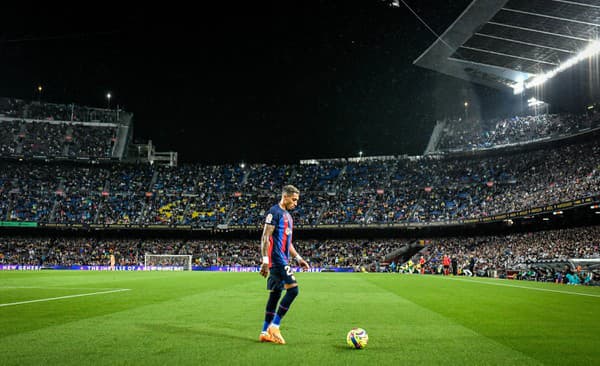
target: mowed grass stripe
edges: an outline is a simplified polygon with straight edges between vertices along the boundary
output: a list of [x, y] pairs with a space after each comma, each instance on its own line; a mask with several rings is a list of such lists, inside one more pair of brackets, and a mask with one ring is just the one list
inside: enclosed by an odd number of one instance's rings
[[[428, 364], [445, 365], [449, 364], [502, 365], [510, 364], [535, 365], [539, 362], [492, 340], [478, 334], [456, 322], [408, 300], [401, 295], [383, 288], [372, 282], [395, 280], [386, 276], [379, 276], [375, 274], [328, 274], [321, 281], [326, 284], [330, 279], [335, 287], [339, 283], [348, 286], [333, 294], [329, 288], [321, 288], [322, 295], [331, 299], [331, 305], [334, 310], [330, 326], [337, 330], [330, 335], [344, 334], [353, 326], [364, 327], [369, 334], [370, 340], [368, 351], [378, 354], [373, 363]], [[350, 363], [355, 361], [353, 353], [349, 353], [350, 357], [345, 362]], [[358, 285], [352, 282], [360, 279]], [[368, 363], [370, 355], [364, 361]], [[351, 313], [348, 309], [356, 309]]]
[[[307, 364], [418, 364], [533, 365], [537, 362], [436, 313], [375, 284], [371, 280], [390, 281], [387, 277], [370, 274], [323, 274], [313, 273], [297, 274], [301, 294], [282, 323], [282, 331], [288, 342], [285, 346], [258, 343], [257, 339], [262, 323], [267, 293], [264, 280], [255, 273], [189, 273], [185, 274], [161, 273], [151, 275], [152, 281], [138, 281], [139, 287], [127, 295], [144, 291], [151, 297], [154, 283], [160, 284], [158, 292], [165, 291], [165, 283], [178, 290], [170, 300], [139, 302], [137, 306], [16, 334], [3, 340], [7, 364], [49, 363], [164, 364], [262, 364], [267, 360], [272, 364], [288, 364], [294, 360]], [[345, 346], [345, 334], [354, 326], [364, 327], [369, 333], [371, 340], [368, 348], [359, 352]], [[187, 295], [179, 295], [179, 290], [188, 288]], [[109, 307], [107, 303], [93, 305]], [[65, 311], [58, 306], [57, 312]]]
[[[600, 350], [597, 346], [600, 341], [600, 323], [598, 316], [599, 302], [597, 298], [584, 296], [571, 296], [549, 292], [534, 291], [517, 287], [491, 286], [484, 282], [479, 284], [461, 281], [447, 281], [434, 276], [404, 275], [375, 275], [369, 279], [376, 284], [396, 293], [417, 304], [442, 315], [476, 332], [529, 356], [548, 364], [595, 364], [600, 357]], [[387, 278], [380, 281], [377, 276]]]
[[[27, 287], [25, 286], [48, 288], [63, 287], [77, 289], [85, 288], [89, 289], [106, 288], [114, 289], [119, 288], [133, 288], [135, 283], [139, 281], [143, 282], [153, 278], [162, 278], [161, 276], [157, 276], [157, 272], [121, 271], [76, 271], [68, 270], [60, 271], [55, 270], [51, 271], [0, 271], [0, 286]], [[178, 276], [185, 275], [185, 272], [175, 272], [171, 275]], [[123, 285], [131, 282], [131, 286]]]
[[[42, 360], [49, 363], [74, 364], [88, 363], [119, 364], [190, 364], [190, 352], [194, 354], [199, 350], [213, 350], [220, 340], [236, 336], [230, 321], [223, 317], [225, 306], [236, 293], [244, 293], [246, 288], [263, 288], [263, 282], [257, 274], [251, 277], [227, 274], [195, 273], [183, 277], [163, 272], [162, 276], [173, 281], [173, 287], [178, 288], [183, 285], [189, 286], [186, 296], [177, 297], [157, 303], [149, 301], [143, 305], [121, 311], [25, 332], [6, 338], [2, 341], [12, 353], [6, 360], [9, 364], [35, 364]], [[246, 338], [244, 342], [256, 345], [258, 336], [256, 323], [253, 328], [253, 337]], [[195, 363], [206, 364], [206, 356], [210, 354], [202, 351], [200, 355], [196, 354]], [[204, 285], [201, 292], [196, 285], [199, 281], [216, 285], [209, 288]], [[212, 339], [211, 343], [202, 341], [207, 335]], [[207, 322], [209, 314], [214, 324]], [[247, 286], [245, 282], [252, 282], [253, 286]], [[220, 302], [216, 303], [214, 298], [220, 298]], [[226, 354], [232, 351], [228, 348]]]
[[[16, 306], [1, 308], [0, 313], [0, 339], [29, 331], [45, 328], [49, 328], [68, 323], [153, 304], [158, 304], [197, 292], [197, 293], [241, 282], [244, 278], [224, 277], [219, 281], [211, 281], [201, 280], [197, 273], [119, 272], [78, 272], [76, 277], [72, 271], [54, 271], [52, 277], [52, 283], [56, 286], [61, 286], [61, 275], [65, 275], [66, 283], [82, 289], [88, 280], [93, 287], [104, 287], [109, 283], [114, 286], [132, 288], [128, 292], [108, 294], [98, 297], [85, 297], [66, 300], [61, 304], [50, 302], [38, 303], [25, 306]], [[36, 274], [46, 277], [44, 272], [15, 273], [0, 273], [0, 283], [7, 278], [24, 286], [36, 284]], [[22, 291], [21, 295], [10, 302], [25, 301], [39, 296], [39, 290], [32, 290], [32, 292]], [[121, 282], [115, 281], [115, 276], [121, 278]], [[57, 292], [50, 292], [55, 296]]]

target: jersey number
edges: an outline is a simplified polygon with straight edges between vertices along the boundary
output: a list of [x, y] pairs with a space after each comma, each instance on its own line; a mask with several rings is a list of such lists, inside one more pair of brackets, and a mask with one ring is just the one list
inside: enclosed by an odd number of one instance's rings
[[292, 268], [288, 265], [289, 266], [285, 266], [284, 269], [286, 270], [286, 274], [289, 276], [295, 281], [295, 277], [294, 277]]

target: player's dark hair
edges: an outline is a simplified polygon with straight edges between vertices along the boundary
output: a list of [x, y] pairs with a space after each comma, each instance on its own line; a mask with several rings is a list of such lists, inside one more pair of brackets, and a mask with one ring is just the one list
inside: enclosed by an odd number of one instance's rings
[[283, 195], [287, 195], [288, 196], [294, 194], [298, 194], [300, 193], [299, 189], [292, 185], [287, 185], [283, 187], [282, 192]]

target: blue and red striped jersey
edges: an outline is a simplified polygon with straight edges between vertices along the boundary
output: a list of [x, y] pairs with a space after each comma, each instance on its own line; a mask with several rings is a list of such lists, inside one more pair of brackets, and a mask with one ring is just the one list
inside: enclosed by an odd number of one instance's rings
[[268, 210], [264, 223], [275, 226], [272, 236], [268, 239], [270, 240], [268, 251], [270, 267], [274, 265], [287, 265], [289, 260], [289, 248], [292, 242], [293, 221], [291, 216], [288, 211], [280, 207], [278, 203]]

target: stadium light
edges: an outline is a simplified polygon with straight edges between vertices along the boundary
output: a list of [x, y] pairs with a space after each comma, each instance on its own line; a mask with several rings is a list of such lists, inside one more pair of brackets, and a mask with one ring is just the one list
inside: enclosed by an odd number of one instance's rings
[[363, 153], [362, 149], [360, 152], [359, 150], [359, 157], [362, 157]]
[[543, 105], [545, 102], [538, 100], [535, 98], [533, 97], [527, 100], [528, 104], [528, 107], [535, 107], [541, 105]]
[[518, 82], [512, 86], [515, 95], [520, 94], [525, 90], [536, 87], [541, 85], [559, 73], [573, 66], [581, 61], [596, 55], [600, 52], [600, 41], [596, 40], [591, 42], [583, 51], [574, 57], [563, 62], [555, 69], [545, 73], [537, 75], [529, 82], [524, 81]]
[[110, 108], [110, 101], [112, 96], [110, 92], [109, 91], [106, 95], [107, 101], [107, 106], [109, 110]]
[[240, 165], [240, 168], [243, 169], [244, 169], [246, 165], [245, 164], [243, 161]]

